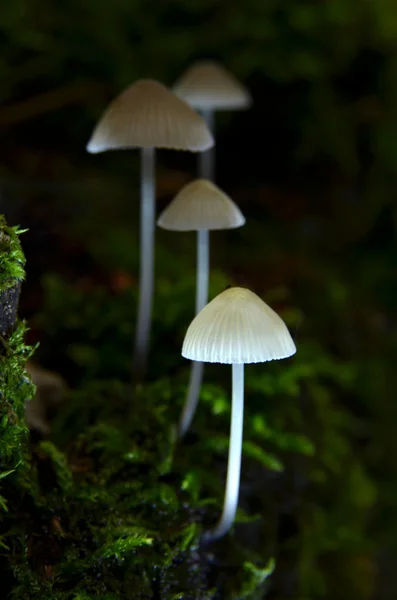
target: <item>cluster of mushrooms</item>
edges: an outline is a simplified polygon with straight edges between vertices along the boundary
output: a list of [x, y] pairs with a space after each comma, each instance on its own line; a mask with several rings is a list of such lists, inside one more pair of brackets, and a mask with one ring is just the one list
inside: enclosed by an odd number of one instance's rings
[[197, 231], [197, 262], [196, 315], [187, 330], [182, 349], [182, 356], [192, 361], [188, 392], [179, 425], [179, 434], [182, 438], [189, 428], [197, 407], [203, 375], [204, 362], [232, 364], [232, 410], [226, 490], [222, 515], [215, 528], [203, 536], [208, 540], [218, 539], [228, 531], [234, 521], [238, 502], [242, 446], [244, 394], [244, 364], [287, 358], [296, 352], [296, 347], [284, 322], [269, 306], [250, 290], [238, 287], [228, 288], [208, 303], [209, 265], [209, 231], [236, 228], [244, 225], [245, 219], [237, 205], [214, 184], [214, 111], [220, 110], [248, 108], [251, 103], [250, 95], [244, 87], [220, 65], [213, 61], [200, 61], [191, 66], [175, 85], [172, 91], [154, 80], [139, 80], [129, 87], [110, 103], [97, 125], [87, 145], [87, 152], [94, 153], [117, 149], [141, 148], [140, 270], [138, 307], [133, 367], [134, 381], [143, 381], [148, 359], [154, 279], [154, 235], [156, 222], [155, 163], [155, 148], [163, 148], [199, 152], [199, 178], [186, 185], [165, 209], [157, 220], [157, 226], [176, 231]]

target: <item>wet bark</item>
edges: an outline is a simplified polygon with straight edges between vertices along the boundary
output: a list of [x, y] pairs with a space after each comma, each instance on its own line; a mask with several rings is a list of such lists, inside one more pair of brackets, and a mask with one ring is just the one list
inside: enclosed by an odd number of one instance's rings
[[4, 290], [0, 290], [0, 335], [3, 337], [8, 337], [14, 327], [17, 317], [17, 312], [21, 287], [21, 281], [17, 280], [16, 281], [15, 285], [8, 287]]
[[8, 337], [12, 331], [16, 323], [20, 292], [22, 282], [20, 278], [10, 276], [7, 267], [9, 260], [11, 264], [15, 262], [15, 243], [8, 233], [6, 222], [3, 215], [0, 215], [0, 302], [0, 335], [4, 338]]

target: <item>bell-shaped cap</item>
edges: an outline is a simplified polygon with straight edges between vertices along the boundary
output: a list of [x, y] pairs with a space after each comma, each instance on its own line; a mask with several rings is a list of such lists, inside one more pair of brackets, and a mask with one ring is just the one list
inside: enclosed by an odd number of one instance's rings
[[228, 110], [226, 109], [244, 109], [249, 107], [252, 103], [252, 99], [247, 89], [230, 73], [221, 65], [214, 61], [198, 61], [191, 66], [180, 78], [175, 84], [173, 89], [175, 93], [193, 107], [197, 109]]
[[272, 360], [287, 358], [296, 352], [296, 347], [284, 322], [270, 307], [255, 294], [247, 289], [238, 287], [234, 287], [226, 290], [217, 296], [198, 313], [188, 328], [183, 344], [182, 356], [189, 359], [202, 362], [223, 363], [233, 364], [266, 362]]
[[245, 218], [236, 204], [211, 181], [204, 179], [198, 179], [186, 184], [160, 215], [157, 224], [163, 229], [179, 231], [232, 229], [242, 226], [245, 222]]
[[151, 147], [193, 151], [205, 151], [214, 145], [214, 140], [203, 118], [195, 112], [191, 107], [163, 85], [153, 80], [139, 80], [129, 87], [110, 103], [95, 128], [86, 148], [89, 153], [97, 153], [109, 150], [139, 147]]

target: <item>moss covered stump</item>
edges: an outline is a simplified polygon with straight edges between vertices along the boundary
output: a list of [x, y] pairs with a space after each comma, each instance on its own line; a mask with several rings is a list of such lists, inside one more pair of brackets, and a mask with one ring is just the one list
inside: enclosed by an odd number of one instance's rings
[[3, 216], [0, 216], [0, 481], [2, 485], [0, 489], [0, 514], [8, 511], [8, 506], [6, 488], [12, 487], [18, 470], [22, 470], [27, 461], [26, 439], [27, 433], [24, 416], [25, 402], [33, 396], [34, 388], [25, 371], [25, 364], [32, 350], [24, 344], [25, 324], [17, 320], [17, 310], [21, 285], [25, 275], [24, 266], [25, 261], [19, 238], [20, 230], [16, 227], [8, 227]]
[[11, 331], [15, 324], [21, 284], [18, 280], [15, 284], [5, 289], [0, 292], [0, 334], [4, 337]]
[[3, 338], [9, 335], [15, 325], [21, 285], [24, 278], [24, 257], [19, 240], [19, 232], [17, 228], [7, 227], [4, 217], [0, 216], [0, 333]]

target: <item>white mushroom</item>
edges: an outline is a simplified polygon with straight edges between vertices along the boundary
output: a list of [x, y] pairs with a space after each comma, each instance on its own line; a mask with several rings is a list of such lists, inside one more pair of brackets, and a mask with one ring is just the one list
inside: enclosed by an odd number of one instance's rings
[[[229, 72], [220, 63], [210, 60], [194, 62], [175, 84], [173, 88], [176, 94], [194, 108], [201, 112], [210, 130], [214, 133], [214, 112], [221, 110], [237, 110], [250, 108], [252, 99], [247, 89]], [[214, 180], [214, 170], [215, 164], [214, 150], [210, 149], [199, 155], [199, 177]]]
[[117, 149], [141, 148], [141, 207], [140, 230], [140, 276], [139, 299], [133, 370], [135, 379], [142, 378], [146, 369], [149, 341], [154, 281], [154, 238], [155, 216], [155, 148], [164, 148], [191, 151], [204, 151], [214, 144], [213, 138], [203, 119], [183, 101], [161, 84], [152, 80], [139, 80], [124, 91], [109, 105], [96, 127], [87, 145], [87, 151], [93, 153]]
[[188, 328], [183, 344], [182, 355], [191, 360], [207, 362], [232, 364], [232, 412], [226, 490], [222, 515], [216, 527], [204, 536], [211, 541], [225, 535], [233, 523], [237, 509], [240, 477], [243, 424], [244, 394], [244, 364], [270, 361], [289, 357], [296, 352], [296, 347], [284, 322], [275, 312], [254, 293], [245, 288], [235, 287], [224, 291], [213, 300], [197, 315]]
[[[235, 203], [214, 184], [207, 180], [198, 179], [185, 186], [165, 209], [158, 219], [157, 224], [164, 229], [176, 231], [197, 231], [196, 314], [200, 312], [208, 302], [209, 270], [209, 231], [236, 228], [245, 224], [245, 218]], [[181, 437], [187, 432], [193, 419], [199, 398], [203, 374], [203, 362], [193, 361], [191, 371], [187, 397], [179, 425], [179, 433]]]

